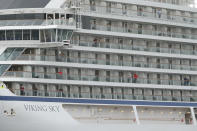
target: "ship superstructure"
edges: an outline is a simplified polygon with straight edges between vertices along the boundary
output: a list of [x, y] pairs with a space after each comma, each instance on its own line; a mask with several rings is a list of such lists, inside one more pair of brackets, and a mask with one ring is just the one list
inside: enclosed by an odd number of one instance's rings
[[[126, 123], [137, 124], [144, 123], [196, 124], [197, 80], [197, 10], [194, 6], [194, 0], [57, 0], [46, 0], [30, 2], [27, 0], [1, 0], [0, 20], [0, 64], [0, 80], [4, 82], [16, 95], [42, 97], [59, 97], [74, 101], [64, 105], [65, 109], [76, 119], [83, 122], [112, 123]], [[137, 106], [139, 101], [141, 106]]]

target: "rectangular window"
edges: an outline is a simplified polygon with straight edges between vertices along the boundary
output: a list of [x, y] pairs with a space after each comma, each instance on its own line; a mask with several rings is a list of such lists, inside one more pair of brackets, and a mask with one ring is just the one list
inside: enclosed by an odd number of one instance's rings
[[39, 41], [44, 42], [46, 41], [45, 34], [44, 30], [41, 30], [40, 33], [40, 38], [41, 40]]
[[5, 31], [1, 30], [3, 31], [0, 31], [0, 40], [5, 40]]
[[51, 34], [51, 41], [54, 42], [56, 41], [56, 29], [52, 29], [50, 30]]
[[22, 40], [22, 30], [15, 30], [15, 40]]
[[39, 30], [31, 30], [31, 40], [39, 40]]
[[7, 30], [6, 33], [6, 39], [9, 40], [14, 40], [14, 31], [12, 30]]
[[46, 43], [47, 42], [51, 42], [52, 37], [51, 36], [51, 31], [49, 30], [45, 30]]
[[30, 40], [30, 30], [23, 30], [23, 40]]

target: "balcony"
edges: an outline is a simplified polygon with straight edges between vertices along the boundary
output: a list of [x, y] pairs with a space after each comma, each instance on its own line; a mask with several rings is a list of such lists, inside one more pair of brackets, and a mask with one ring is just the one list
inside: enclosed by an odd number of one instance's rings
[[192, 39], [196, 40], [197, 38], [197, 34], [191, 33], [190, 34], [182, 33], [173, 31], [169, 31], [155, 30], [157, 31], [152, 30], [148, 30], [140, 28], [127, 28], [109, 25], [93, 24], [91, 26], [91, 30], [96, 30], [112, 32], [129, 33], [134, 34], [147, 35], [163, 37], [170, 38], [175, 38], [188, 39]]
[[[116, 100], [120, 99], [125, 100], [142, 100], [161, 101], [197, 101], [197, 96], [191, 94], [185, 95], [172, 95], [171, 93], [167, 95], [165, 94], [155, 95], [157, 94], [149, 94], [149, 95], [141, 93], [129, 93], [127, 88], [123, 88], [123, 93], [122, 91], [118, 92], [113, 92], [113, 94], [110, 90], [112, 88], [109, 88], [109, 92], [108, 93], [104, 92], [103, 93], [99, 92], [98, 92], [91, 87], [88, 87], [88, 91], [83, 91], [82, 89], [85, 87], [81, 87], [81, 90], [80, 92], [79, 90], [73, 91], [69, 91], [63, 88], [64, 89], [56, 90], [49, 89], [45, 90], [42, 90], [38, 88], [37, 90], [34, 90], [30, 88], [28, 89], [12, 89], [13, 92], [18, 95], [27, 96], [38, 96], [44, 97], [42, 96], [49, 97], [55, 97], [74, 98], [85, 98], [104, 99], [112, 99]], [[90, 92], [90, 88], [92, 88], [93, 92]], [[161, 93], [165, 91], [164, 90], [160, 90]], [[130, 88], [130, 92], [131, 91], [134, 89]], [[106, 87], [105, 87], [106, 89], [108, 88]], [[115, 87], [114, 90], [116, 89]], [[144, 90], [143, 88], [142, 90]]]
[[17, 60], [38, 61], [49, 61], [62, 62], [73, 63], [90, 64], [107, 65], [117, 66], [128, 67], [133, 67], [150, 68], [165, 69], [180, 70], [197, 71], [197, 65], [192, 65], [176, 64], [171, 64], [163, 62], [159, 63], [155, 62], [151, 62], [141, 61], [140, 60], [136, 61], [125, 61], [115, 60], [97, 59], [85, 57], [80, 57], [82, 58], [76, 57], [56, 56], [36, 55], [25, 55], [23, 54], [17, 58]]
[[149, 84], [164, 85], [168, 85], [187, 86], [197, 86], [197, 81], [193, 80], [187, 80], [189, 81], [183, 80], [179, 80], [161, 79], [147, 78], [143, 77], [135, 78], [129, 76], [127, 77], [120, 77], [110, 76], [110, 79], [109, 76], [102, 76], [88, 75], [68, 74], [60, 73], [62, 74], [56, 73], [38, 72], [19, 71], [8, 71], [2, 76], [5, 77], [14, 77], [25, 78], [50, 79], [70, 80], [85, 81], [89, 81], [106, 82], [125, 83], [145, 84]]
[[93, 6], [84, 4], [82, 5], [84, 13], [84, 14], [88, 14], [86, 13], [92, 14], [96, 13], [98, 14], [105, 15], [103, 14], [108, 15], [121, 16], [129, 18], [144, 18], [142, 19], [146, 18], [152, 20], [159, 20], [169, 22], [183, 23], [188, 24], [196, 24], [197, 22], [197, 18], [195, 17], [188, 16], [182, 15], [168, 14], [161, 11], [158, 14], [158, 11], [145, 11], [143, 10], [139, 11], [132, 9], [114, 8], [109, 8], [105, 6], [98, 6], [100, 5]]
[[175, 54], [193, 55], [197, 55], [197, 50], [182, 49], [174, 48], [161, 47], [149, 46], [131, 45], [125, 43], [121, 44], [117, 43], [113, 42], [115, 43], [98, 42], [96, 43], [92, 41], [93, 42], [89, 41], [78, 41], [74, 40], [73, 43], [74, 45], [81, 46], [89, 47], [104, 48], [118, 49], [131, 50], [141, 51], [154, 52], [164, 53]]

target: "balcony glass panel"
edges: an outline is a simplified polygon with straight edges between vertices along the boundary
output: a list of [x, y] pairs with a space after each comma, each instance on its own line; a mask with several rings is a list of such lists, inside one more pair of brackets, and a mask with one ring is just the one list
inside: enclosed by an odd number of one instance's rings
[[0, 33], [0, 40], [5, 40], [5, 31], [1, 30]]
[[25, 20], [22, 19], [18, 20], [0, 20], [0, 26], [40, 26], [55, 25], [60, 25], [71, 26], [75, 26], [75, 23], [74, 25], [75, 21], [74, 20], [60, 19], [51, 19], [47, 20], [43, 19], [27, 19]]
[[197, 65], [188, 65], [178, 64], [160, 63], [155, 62], [137, 61], [126, 61], [114, 60], [98, 59], [86, 57], [79, 58], [77, 57], [67, 57], [63, 55], [61, 56], [52, 56], [30, 55], [24, 54], [18, 57], [17, 56], [17, 60], [23, 60], [40, 61], [52, 61], [63, 62], [74, 63], [91, 64], [109, 65], [120, 66], [138, 67], [149, 68], [167, 69], [182, 70], [184, 70], [197, 71]]
[[[128, 9], [130, 8], [125, 9], [119, 8], [114, 8], [107, 6], [102, 6], [96, 5], [95, 9], [94, 10], [90, 10], [89, 5], [83, 4], [82, 6], [84, 9], [84, 13], [96, 13], [100, 14], [115, 15], [129, 17], [137, 17], [142, 18], [153, 19], [165, 21], [172, 21], [176, 22], [189, 24], [193, 24], [197, 23], [197, 19], [196, 17], [180, 15], [171, 14], [167, 13], [161, 9], [159, 11], [158, 9], [154, 11], [146, 11], [141, 8], [136, 9], [138, 10], [132, 9]], [[131, 12], [133, 13], [130, 13]]]
[[150, 46], [147, 47], [143, 46], [138, 46], [140, 45], [136, 46], [135, 44], [135, 46], [123, 44], [124, 45], [120, 46], [116, 43], [105, 43], [103, 42], [97, 43], [95, 46], [94, 42], [86, 41], [78, 41], [74, 40], [73, 43], [73, 44], [81, 46], [93, 47], [104, 48], [120, 49], [131, 50], [143, 51], [154, 52], [168, 53], [173, 54], [178, 54], [193, 55], [197, 55], [197, 51], [193, 50], [185, 49], [177, 49], [167, 48], [159, 47], [161, 48]]
[[23, 40], [30, 40], [30, 30], [23, 30]]
[[[113, 88], [114, 92], [111, 92], [111, 87], [100, 88], [96, 87], [70, 87], [72, 89], [68, 90], [66, 89], [68, 88], [56, 89], [50, 89], [50, 87], [43, 90], [36, 86], [32, 88], [27, 88], [13, 89], [13, 92], [18, 95], [29, 96], [39, 96], [54, 97], [58, 97], [77, 98], [86, 98], [105, 99], [116, 99], [114, 100], [121, 99], [132, 100], [134, 99], [139, 100], [158, 101], [182, 101], [186, 102], [193, 101], [197, 101], [196, 96], [191, 96], [191, 94], [188, 94], [184, 96], [177, 95], [173, 95], [171, 94], [172, 90], [168, 90], [167, 93], [165, 89], [160, 89], [161, 94], [155, 95], [152, 94], [152, 93], [149, 94], [136, 91], [134, 90], [136, 89], [120, 87]], [[140, 89], [141, 91], [146, 92], [146, 89]], [[150, 89], [151, 93], [152, 91], [154, 89]]]
[[[115, 77], [109, 76], [111, 77], [106, 76], [102, 76], [84, 75], [76, 75], [62, 74], [62, 77], [58, 77], [58, 79], [71, 80], [89, 81], [109, 82], [125, 83], [128, 83], [145, 84], [155, 84], [162, 85], [160, 84], [169, 85], [173, 85], [190, 86], [195, 86], [197, 85], [197, 81], [189, 81], [187, 85], [185, 85], [185, 81], [183, 80], [178, 80], [160, 79], [149, 79], [141, 77], [137, 78], [138, 79], [133, 78], [129, 78], [132, 81], [128, 81], [128, 78], [124, 77], [125, 78]], [[45, 78], [46, 79], [57, 79], [57, 74], [59, 73], [53, 73], [35, 72], [29, 72], [13, 71], [9, 71], [4, 74], [4, 77], [21, 77], [34, 78], [38, 78], [41, 76]], [[36, 75], [36, 77], [33, 77], [33, 73], [37, 74]]]
[[[22, 40], [23, 39], [22, 34], [22, 30], [15, 30], [15, 40]], [[38, 34], [39, 34], [39, 33], [38, 32]]]
[[39, 40], [39, 31], [37, 30], [31, 30], [31, 40]]
[[124, 30], [122, 27], [112, 26], [109, 27], [109, 25], [105, 25], [107, 26], [97, 24], [96, 26], [96, 30], [105, 31], [119, 32], [124, 33], [140, 34], [147, 35], [160, 36], [167, 37], [176, 38], [191, 39], [197, 39], [197, 35], [195, 34], [187, 34], [176, 32], [166, 32], [162, 31], [146, 30], [138, 28], [133, 28], [129, 30], [129, 32]]
[[7, 30], [6, 33], [6, 40], [14, 40], [14, 31], [12, 30]]

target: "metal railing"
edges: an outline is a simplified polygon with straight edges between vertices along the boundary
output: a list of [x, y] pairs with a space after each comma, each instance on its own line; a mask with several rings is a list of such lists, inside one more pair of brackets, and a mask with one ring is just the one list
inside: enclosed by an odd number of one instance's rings
[[71, 26], [75, 26], [75, 22], [74, 21], [70, 21], [65, 19], [50, 19], [46, 20], [42, 19], [31, 19], [27, 20], [0, 20], [0, 27], [3, 26], [40, 26], [55, 25], [64, 25]]
[[29, 89], [23, 88], [25, 89], [11, 89], [13, 93], [23, 96], [38, 96], [51, 97], [55, 97], [74, 98], [86, 98], [105, 99], [112, 99], [119, 100], [117, 99], [134, 100], [144, 100], [163, 101], [197, 101], [197, 96], [190, 96], [192, 95], [185, 96], [167, 95], [153, 95], [140, 94], [136, 93], [134, 94], [126, 92], [122, 93], [118, 93], [112, 92], [114, 93], [109, 93], [103, 92], [105, 93], [94, 92], [90, 93], [89, 91], [72, 91], [68, 92], [67, 90], [44, 90], [37, 88], [39, 89]]
[[121, 44], [117, 43], [113, 42], [115, 43], [109, 42], [111, 43], [101, 42], [96, 42], [96, 43], [92, 41], [93, 42], [89, 41], [83, 41], [73, 40], [73, 44], [75, 45], [91, 47], [105, 48], [118, 49], [132, 50], [141, 51], [156, 52], [165, 53], [176, 54], [193, 55], [197, 55], [197, 50], [182, 49], [174, 48], [157, 47], [150, 46], [146, 47], [148, 46], [133, 45], [130, 45], [125, 43]]
[[[184, 15], [186, 14], [180, 15], [172, 14], [172, 11], [171, 14], [168, 14], [160, 9], [160, 12], [156, 11], [158, 10], [153, 11], [137, 10], [131, 9], [113, 8], [109, 8], [105, 6], [98, 6], [100, 5], [92, 6], [87, 4], [83, 4], [82, 6], [83, 8], [82, 13], [88, 13], [92, 14], [94, 13], [111, 15], [115, 15], [129, 17], [138, 17], [151, 19], [155, 19], [164, 21], [168, 21], [181, 23], [192, 24], [196, 24], [197, 22], [197, 18], [195, 17], [189, 16]], [[192, 13], [191, 15], [193, 15]]]
[[147, 35], [158, 36], [174, 38], [191, 39], [197, 39], [197, 34], [191, 33], [185, 33], [170, 31], [165, 31], [159, 30], [155, 31], [150, 29], [148, 30], [149, 29], [131, 28], [127, 28], [115, 26], [109, 25], [105, 25], [95, 24], [97, 25], [92, 24], [91, 26], [91, 30], [98, 30], [103, 31], [116, 32], [125, 33], [138, 34]]
[[17, 60], [21, 60], [36, 61], [51, 61], [62, 62], [75, 63], [90, 64], [107, 65], [121, 66], [134, 67], [152, 68], [165, 69], [183, 70], [196, 71], [197, 71], [197, 65], [182, 64], [174, 63], [172, 64], [163, 62], [159, 63], [155, 62], [149, 62], [137, 60], [133, 61], [119, 60], [113, 60], [115, 59], [109, 60], [103, 59], [99, 59], [84, 57], [68, 57], [63, 55], [57, 56], [51, 55], [35, 55], [23, 54], [17, 58]]
[[8, 71], [4, 73], [3, 77], [9, 77], [34, 78], [52, 79], [69, 80], [88, 81], [106, 82], [125, 83], [129, 83], [144, 84], [148, 84], [165, 85], [169, 85], [188, 86], [197, 86], [197, 81], [195, 80], [188, 80], [190, 79], [184, 80], [178, 80], [172, 79], [174, 80], [167, 79], [157, 78], [159, 79], [151, 78], [141, 77], [135, 78], [130, 76], [124, 77], [126, 76], [103, 76], [87, 75], [71, 74], [67, 74], [62, 72], [60, 73], [38, 72], [19, 71]]

